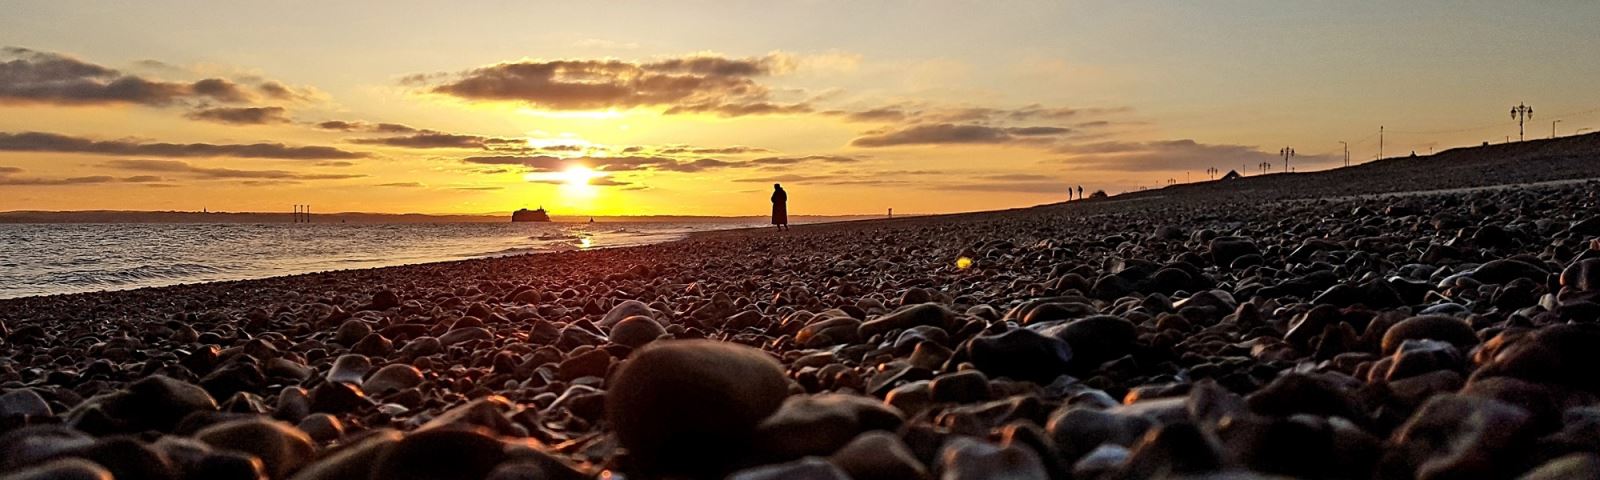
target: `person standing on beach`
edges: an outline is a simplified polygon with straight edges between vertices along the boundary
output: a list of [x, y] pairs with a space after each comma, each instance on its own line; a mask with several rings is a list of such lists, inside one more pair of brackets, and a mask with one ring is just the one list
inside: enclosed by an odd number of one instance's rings
[[771, 198], [772, 204], [772, 214], [771, 223], [776, 226], [781, 230], [788, 230], [787, 201], [787, 194], [781, 186], [781, 184], [774, 184], [774, 192]]

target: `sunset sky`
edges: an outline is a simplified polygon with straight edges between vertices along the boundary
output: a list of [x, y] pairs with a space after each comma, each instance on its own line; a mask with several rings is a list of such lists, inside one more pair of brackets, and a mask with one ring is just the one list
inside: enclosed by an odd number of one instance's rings
[[1546, 139], [1554, 119], [1563, 135], [1600, 127], [1600, 1], [1384, 1], [1028, 2], [1024, 1], [340, 2], [144, 2], [8, 1], [0, 22], [0, 210], [174, 210], [289, 211], [292, 204], [312, 204], [317, 211], [488, 213], [542, 205], [561, 215], [762, 214], [773, 183], [785, 184], [794, 214], [935, 213], [1025, 206], [1064, 200], [1068, 185], [1114, 193], [1206, 178], [1206, 168], [1250, 170], [1292, 145], [1297, 172], [1342, 165], [1341, 139], [1350, 143], [1353, 162], [1372, 160], [1382, 124], [1389, 156], [1517, 138], [1508, 109], [1522, 101], [1536, 109], [1527, 136]]

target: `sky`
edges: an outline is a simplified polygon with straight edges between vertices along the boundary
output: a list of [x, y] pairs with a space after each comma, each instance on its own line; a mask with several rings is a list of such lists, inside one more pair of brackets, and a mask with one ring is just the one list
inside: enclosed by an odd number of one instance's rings
[[0, 31], [0, 210], [141, 210], [288, 211], [300, 203], [322, 212], [492, 213], [542, 206], [559, 215], [758, 215], [767, 211], [773, 183], [785, 185], [793, 214], [941, 213], [1019, 207], [1066, 200], [1068, 187], [1117, 193], [1210, 178], [1212, 169], [1253, 174], [1283, 172], [1282, 148], [1294, 149], [1288, 168], [1307, 171], [1343, 166], [1346, 143], [1353, 164], [1377, 158], [1380, 126], [1385, 157], [1517, 139], [1518, 126], [1508, 113], [1518, 103], [1534, 107], [1527, 138], [1567, 135], [1600, 127], [1599, 1], [1410, 1], [920, 1], [274, 2], [192, 1], [91, 2], [7, 1]]

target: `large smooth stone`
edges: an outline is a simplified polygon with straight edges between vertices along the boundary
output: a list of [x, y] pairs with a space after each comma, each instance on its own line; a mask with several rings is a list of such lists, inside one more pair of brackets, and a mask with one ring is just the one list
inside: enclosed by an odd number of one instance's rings
[[372, 367], [371, 360], [364, 355], [356, 354], [346, 354], [338, 357], [326, 376], [328, 381], [358, 385], [362, 385], [362, 380]]
[[53, 413], [48, 403], [33, 389], [25, 388], [8, 392], [0, 396], [0, 420], [16, 418], [37, 418], [50, 417]]
[[1519, 407], [1489, 399], [1450, 394], [1432, 397], [1393, 434], [1380, 468], [1387, 478], [1443, 479], [1448, 478], [1506, 478], [1515, 473], [1516, 463], [1533, 444], [1536, 427], [1529, 412]]
[[959, 437], [946, 443], [940, 454], [941, 480], [1048, 480], [1049, 476], [1037, 453], [1026, 447], [1018, 445], [1002, 446], [968, 437]]
[[1472, 374], [1471, 384], [1488, 377], [1507, 376], [1531, 382], [1565, 386], [1600, 395], [1600, 377], [1594, 374], [1600, 366], [1600, 328], [1589, 324], [1561, 324], [1542, 328], [1527, 335], [1514, 337], [1504, 334], [1485, 344], [1484, 351], [1497, 346], [1496, 354], [1486, 358], [1487, 362]]
[[622, 445], [630, 450], [631, 459], [642, 469], [664, 473], [720, 474], [751, 447], [756, 425], [779, 408], [790, 391], [782, 366], [763, 351], [740, 345], [702, 340], [656, 341], [633, 353], [614, 375], [605, 398], [605, 412]]
[[401, 434], [392, 430], [380, 430], [328, 453], [310, 465], [302, 469], [293, 476], [291, 480], [338, 480], [371, 478], [371, 471], [375, 463], [402, 438]]
[[87, 399], [69, 412], [70, 424], [93, 433], [105, 433], [138, 432], [146, 430], [171, 431], [183, 417], [195, 412], [217, 411], [218, 407], [214, 400], [202, 387], [161, 375], [152, 375], [126, 386], [121, 390]]
[[277, 421], [253, 419], [242, 419], [211, 425], [197, 432], [194, 437], [216, 448], [249, 453], [261, 459], [271, 477], [277, 479], [284, 478], [311, 462], [314, 457], [315, 449], [312, 439], [305, 433], [291, 425]]
[[1137, 331], [1132, 322], [1114, 315], [1094, 315], [1048, 329], [1044, 332], [1064, 341], [1071, 347], [1073, 368], [1078, 370], [1091, 369], [1105, 362], [1119, 358], [1131, 353], [1137, 340]]
[[954, 313], [942, 305], [934, 303], [924, 303], [901, 308], [861, 324], [858, 330], [860, 337], [864, 338], [898, 329], [905, 329], [922, 325], [943, 327], [948, 321], [954, 317]]
[[609, 328], [630, 317], [639, 316], [643, 316], [647, 318], [652, 318], [654, 312], [650, 309], [648, 305], [637, 300], [626, 300], [619, 303], [608, 311], [597, 324], [599, 326], [603, 328]]
[[655, 320], [647, 316], [637, 315], [620, 320], [611, 326], [608, 337], [611, 342], [627, 346], [631, 348], [638, 348], [657, 339], [666, 334], [666, 330]]
[[1061, 451], [1062, 459], [1069, 462], [1076, 462], [1082, 457], [1103, 444], [1112, 444], [1126, 447], [1131, 445], [1146, 433], [1155, 423], [1152, 419], [1140, 416], [1115, 414], [1088, 408], [1076, 408], [1069, 406], [1055, 412], [1047, 424], [1047, 433]]
[[820, 394], [818, 395], [789, 397], [777, 411], [761, 422], [757, 429], [757, 436], [763, 452], [772, 458], [784, 460], [808, 456], [831, 454], [866, 430], [897, 430], [904, 421], [901, 413], [869, 397], [843, 394]]
[[1406, 340], [1429, 339], [1446, 341], [1465, 352], [1478, 343], [1478, 338], [1470, 325], [1458, 318], [1442, 315], [1423, 315], [1409, 318], [1393, 325], [1385, 333], [1382, 340], [1382, 348], [1385, 355], [1393, 354]]
[[479, 480], [484, 478], [498, 465], [507, 458], [502, 442], [479, 431], [467, 429], [435, 429], [412, 433], [386, 449], [372, 468], [371, 478], [389, 480]]
[[770, 465], [741, 470], [727, 477], [727, 480], [854, 480], [833, 464], [817, 458], [807, 458], [787, 463]]
[[1018, 328], [996, 335], [980, 336], [972, 339], [967, 345], [966, 351], [968, 360], [981, 371], [991, 377], [1002, 377], [1046, 383], [1065, 373], [1067, 366], [1073, 355], [1073, 350], [1065, 341], [1030, 330]]
[[383, 395], [389, 392], [402, 390], [420, 385], [425, 380], [419, 369], [407, 364], [390, 364], [379, 369], [363, 382], [363, 390], [371, 395]]
[[84, 459], [76, 458], [68, 458], [49, 462], [14, 472], [10, 472], [3, 477], [7, 480], [113, 480], [113, 475], [110, 471], [95, 463]]
[[490, 331], [482, 327], [467, 327], [463, 328], [455, 328], [447, 332], [439, 337], [440, 344], [444, 346], [449, 346], [475, 340], [492, 340], [495, 335]]
[[922, 479], [928, 476], [927, 468], [915, 456], [897, 435], [886, 431], [868, 431], [858, 436], [829, 457], [829, 461], [836, 465], [855, 480], [883, 480]]

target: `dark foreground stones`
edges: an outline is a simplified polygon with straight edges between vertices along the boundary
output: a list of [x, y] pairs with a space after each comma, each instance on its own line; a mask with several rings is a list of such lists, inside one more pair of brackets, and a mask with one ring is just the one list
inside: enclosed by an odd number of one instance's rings
[[1236, 199], [1085, 202], [1027, 210], [803, 227], [790, 232], [720, 232], [655, 246], [502, 258], [225, 283], [0, 301], [0, 478], [259, 479], [986, 479], [1305, 478], [1320, 479], [1595, 478], [1600, 464], [1600, 309], [1600, 183], [1431, 195], [1255, 203]]

